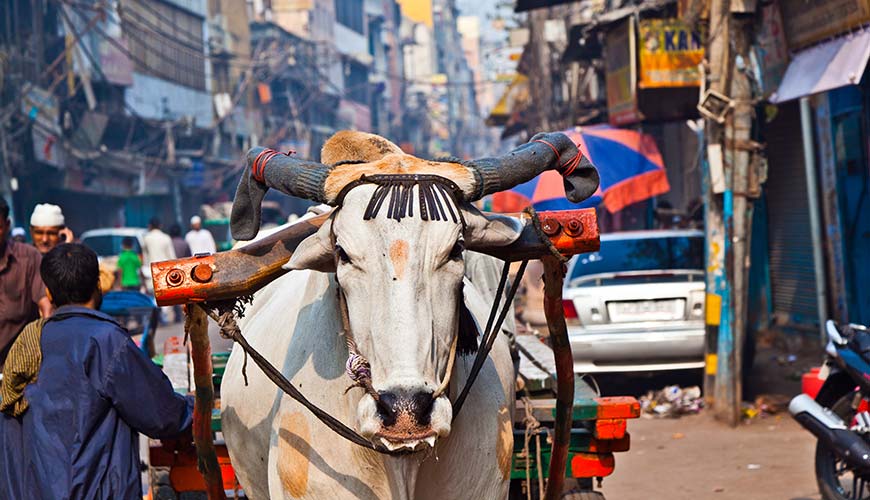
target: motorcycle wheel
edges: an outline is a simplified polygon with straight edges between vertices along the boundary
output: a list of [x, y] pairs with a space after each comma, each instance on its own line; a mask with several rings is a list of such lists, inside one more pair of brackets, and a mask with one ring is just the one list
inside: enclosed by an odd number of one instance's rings
[[[816, 478], [820, 492], [824, 500], [870, 500], [870, 477], [863, 477], [856, 474], [842, 461], [838, 459], [832, 450], [824, 442], [818, 441], [816, 446], [815, 463]], [[847, 425], [851, 424], [856, 413], [852, 405], [857, 392], [850, 392], [842, 397], [831, 407], [831, 411], [838, 415]]]

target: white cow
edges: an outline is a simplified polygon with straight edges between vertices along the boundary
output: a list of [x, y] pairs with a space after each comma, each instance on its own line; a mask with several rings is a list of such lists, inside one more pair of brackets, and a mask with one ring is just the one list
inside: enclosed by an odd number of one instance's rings
[[[275, 386], [252, 362], [247, 368], [248, 386], [242, 378], [243, 351], [236, 346], [227, 365], [221, 391], [223, 431], [238, 478], [250, 498], [401, 499], [504, 498], [507, 494], [513, 442], [514, 373], [505, 337], [498, 338], [458, 418], [452, 423], [452, 405], [472, 366], [473, 355], [457, 356], [451, 373], [446, 373], [458, 329], [459, 303], [463, 301], [482, 329], [494, 298], [464, 278], [465, 258], [479, 258], [475, 268], [497, 274], [499, 265], [487, 256], [470, 257], [463, 249], [506, 245], [516, 240], [522, 228], [517, 218], [481, 215], [467, 200], [482, 192], [473, 168], [455, 163], [428, 162], [403, 154], [396, 146], [374, 135], [355, 133], [336, 136], [324, 145], [323, 161], [359, 160], [364, 163], [330, 166], [318, 201], [339, 205], [328, 222], [299, 246], [286, 267], [294, 270], [256, 293], [239, 327], [250, 343], [315, 404], [375, 443], [413, 452], [397, 456], [378, 453], [344, 440]], [[387, 196], [378, 215], [364, 219], [380, 185], [366, 182], [344, 189], [361, 174], [438, 174], [453, 182], [458, 201], [439, 188], [431, 189], [444, 208], [442, 221], [421, 218], [420, 185], [412, 185], [409, 198], [413, 214], [389, 218], [391, 199]], [[346, 298], [350, 329], [358, 350], [370, 363], [372, 385], [378, 400], [360, 388], [346, 389], [352, 384], [345, 371], [348, 349], [342, 326], [337, 282]], [[286, 164], [266, 165], [264, 175], [252, 153], [254, 179], [244, 177], [239, 190], [271, 186], [299, 195], [269, 168]], [[539, 156], [537, 163], [560, 164], [546, 144], [523, 152]], [[556, 133], [545, 136], [569, 159], [572, 152]], [[433, 399], [433, 392], [449, 376], [449, 390]], [[447, 205], [463, 214], [461, 219], [448, 216]]]

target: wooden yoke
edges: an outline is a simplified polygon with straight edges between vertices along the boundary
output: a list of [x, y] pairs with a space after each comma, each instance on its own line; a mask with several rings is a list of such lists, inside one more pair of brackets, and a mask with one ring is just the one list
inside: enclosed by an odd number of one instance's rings
[[[265, 238], [236, 249], [209, 255], [152, 263], [151, 266], [155, 297], [158, 305], [164, 306], [196, 302], [226, 300], [253, 293], [287, 272], [282, 267], [290, 258], [301, 241], [315, 233], [330, 215], [324, 214], [290, 226]], [[523, 219], [526, 224], [520, 238], [510, 246], [468, 249], [490, 255], [505, 261], [516, 261], [539, 258], [551, 254], [550, 243], [561, 253], [568, 256], [575, 254], [596, 251], [599, 247], [599, 231], [595, 210], [589, 209], [536, 212], [537, 221], [533, 222], [527, 213], [506, 214]], [[548, 236], [549, 242], [542, 241], [535, 224]]]

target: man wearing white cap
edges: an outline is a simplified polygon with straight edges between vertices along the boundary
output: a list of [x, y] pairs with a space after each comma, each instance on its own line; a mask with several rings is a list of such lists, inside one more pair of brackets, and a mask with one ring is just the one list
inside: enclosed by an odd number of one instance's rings
[[30, 220], [30, 230], [33, 244], [41, 254], [45, 254], [62, 242], [72, 243], [74, 239], [72, 231], [65, 227], [65, 219], [60, 207], [52, 204], [36, 204]]
[[188, 244], [193, 255], [207, 253], [212, 254], [216, 253], [216, 245], [212, 235], [209, 231], [202, 228], [202, 222], [199, 216], [194, 215], [190, 220], [191, 230], [185, 235], [185, 240]]

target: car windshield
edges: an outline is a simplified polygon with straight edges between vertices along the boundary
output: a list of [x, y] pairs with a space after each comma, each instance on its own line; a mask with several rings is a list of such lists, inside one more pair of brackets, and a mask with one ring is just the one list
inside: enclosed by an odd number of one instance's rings
[[664, 270], [686, 270], [703, 272], [704, 252], [703, 237], [699, 235], [673, 235], [669, 236], [602, 240], [599, 252], [578, 255], [570, 280], [596, 274]]
[[[120, 254], [122, 240], [126, 237], [121, 235], [95, 235], [82, 238], [82, 243], [89, 247], [100, 257], [115, 256]], [[131, 237], [133, 240], [133, 251], [137, 253], [141, 253], [141, 249], [137, 238]]]

